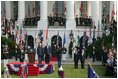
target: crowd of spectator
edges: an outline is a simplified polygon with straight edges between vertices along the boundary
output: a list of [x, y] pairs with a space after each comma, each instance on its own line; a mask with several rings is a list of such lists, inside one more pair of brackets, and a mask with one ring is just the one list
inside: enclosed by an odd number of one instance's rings
[[108, 75], [106, 76], [110, 75], [114, 75], [115, 78], [117, 75], [117, 69], [116, 71], [117, 67], [117, 52], [116, 48], [108, 48], [110, 49], [103, 47], [102, 61], [103, 64], [106, 68], [105, 75]]

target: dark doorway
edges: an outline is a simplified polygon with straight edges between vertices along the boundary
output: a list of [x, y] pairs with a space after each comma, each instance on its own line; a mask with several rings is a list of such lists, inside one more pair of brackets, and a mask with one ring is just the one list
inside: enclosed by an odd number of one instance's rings
[[34, 39], [30, 34], [28, 37], [28, 47], [29, 45], [31, 49], [34, 49]]
[[[51, 38], [51, 42], [52, 52], [52, 56], [55, 57], [56, 55], [56, 49], [54, 45], [57, 45], [57, 35], [55, 35]], [[59, 47], [62, 47], [62, 39], [59, 35], [58, 37], [58, 43]]]

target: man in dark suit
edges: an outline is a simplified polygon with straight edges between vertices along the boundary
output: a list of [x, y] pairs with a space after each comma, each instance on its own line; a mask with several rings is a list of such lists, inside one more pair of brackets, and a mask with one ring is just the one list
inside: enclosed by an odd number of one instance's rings
[[78, 64], [79, 56], [76, 46], [74, 49], [74, 68], [77, 69], [78, 68]]
[[41, 56], [42, 50], [42, 46], [40, 42], [37, 49], [38, 60], [40, 64], [42, 61], [41, 57], [42, 55]]
[[47, 64], [51, 61], [50, 60], [51, 48], [48, 44], [45, 46], [45, 61]]
[[80, 58], [81, 66], [82, 70], [84, 68], [85, 60], [85, 52], [83, 48], [81, 51]]

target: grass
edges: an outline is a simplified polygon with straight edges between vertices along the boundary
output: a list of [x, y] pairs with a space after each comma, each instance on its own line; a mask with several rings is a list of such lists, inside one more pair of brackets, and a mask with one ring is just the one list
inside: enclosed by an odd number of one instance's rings
[[[74, 68], [73, 64], [64, 64], [63, 67], [65, 74], [65, 78], [87, 78], [87, 74], [88, 70], [87, 72], [88, 69], [87, 64], [84, 69], [81, 69], [80, 65], [78, 68], [79, 69], [74, 69]], [[28, 76], [28, 78], [58, 78], [57, 70], [58, 72], [57, 64], [55, 64], [55, 69], [54, 73], [50, 74], [41, 74], [38, 76]], [[104, 76], [105, 70], [104, 66], [98, 66], [94, 65], [92, 66], [93, 68], [99, 76], [101, 78], [111, 78], [111, 76]], [[21, 77], [11, 74], [11, 78], [19, 78]], [[1, 65], [1, 70], [4, 70], [3, 65]], [[4, 78], [3, 74], [2, 73], [1, 77]]]

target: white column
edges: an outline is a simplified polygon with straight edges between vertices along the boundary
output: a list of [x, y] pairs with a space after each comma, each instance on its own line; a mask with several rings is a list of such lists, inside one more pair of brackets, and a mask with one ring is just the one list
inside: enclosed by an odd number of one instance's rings
[[40, 4], [40, 11], [41, 9], [40, 13], [40, 17], [41, 21], [43, 18], [44, 20], [47, 19], [47, 1], [41, 1]]
[[66, 23], [66, 29], [75, 29], [76, 27], [75, 19], [74, 14], [74, 1], [67, 1], [67, 11], [66, 20], [67, 18]]
[[18, 1], [18, 22], [19, 26], [23, 28], [23, 21], [25, 17], [25, 1]]
[[98, 28], [98, 20], [100, 19], [99, 8], [99, 1], [92, 1], [92, 19], [95, 24], [96, 28], [97, 31]]
[[19, 20], [23, 20], [25, 17], [25, 1], [19, 1], [18, 4], [18, 18]]
[[11, 17], [11, 2], [9, 1], [5, 1], [5, 5], [6, 15], [6, 17], [9, 21]]
[[38, 29], [46, 29], [47, 25], [48, 25], [47, 16], [47, 1], [40, 1], [40, 21], [38, 21]]

